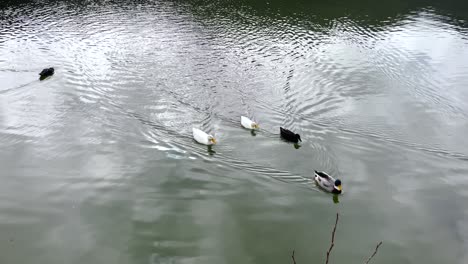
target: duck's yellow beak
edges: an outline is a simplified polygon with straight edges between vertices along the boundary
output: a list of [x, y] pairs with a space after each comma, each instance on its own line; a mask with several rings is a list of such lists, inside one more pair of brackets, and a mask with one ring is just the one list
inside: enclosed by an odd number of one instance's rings
[[253, 123], [253, 128], [255, 129], [259, 129], [259, 125], [255, 123], [254, 125]]
[[218, 143], [217, 142], [215, 138], [211, 138], [210, 141], [214, 144]]
[[335, 187], [338, 189], [336, 190], [342, 191], [342, 186], [340, 185]]

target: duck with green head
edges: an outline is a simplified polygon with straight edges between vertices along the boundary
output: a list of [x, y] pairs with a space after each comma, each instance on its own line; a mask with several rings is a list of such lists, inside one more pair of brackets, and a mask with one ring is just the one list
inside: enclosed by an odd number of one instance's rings
[[342, 186], [340, 178], [335, 180], [335, 179], [326, 173], [325, 172], [317, 171], [315, 169], [315, 178], [314, 178], [316, 182], [320, 187], [329, 192], [336, 194], [341, 194], [342, 192]]

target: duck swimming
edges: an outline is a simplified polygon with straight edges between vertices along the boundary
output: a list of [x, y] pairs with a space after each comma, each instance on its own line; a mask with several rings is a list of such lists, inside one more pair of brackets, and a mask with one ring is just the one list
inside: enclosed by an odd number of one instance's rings
[[298, 143], [300, 141], [302, 142], [301, 138], [299, 134], [296, 134], [289, 130], [285, 129], [281, 127], [280, 128], [280, 134], [282, 138], [286, 140], [291, 142]]
[[316, 171], [315, 169], [315, 180], [320, 187], [329, 192], [336, 194], [341, 194], [342, 192], [341, 180], [337, 179], [336, 180], [332, 177], [326, 173], [324, 172]]
[[249, 129], [259, 129], [259, 127], [258, 123], [255, 122], [244, 116], [241, 116], [241, 124], [244, 128]]
[[44, 69], [39, 73], [40, 77], [39, 79], [42, 80], [46, 79], [48, 77], [53, 75], [54, 73], [54, 68], [50, 67], [52, 68], [48, 68]]
[[213, 136], [206, 133], [196, 128], [193, 128], [193, 137], [198, 143], [206, 145], [213, 145], [217, 143], [215, 138]]

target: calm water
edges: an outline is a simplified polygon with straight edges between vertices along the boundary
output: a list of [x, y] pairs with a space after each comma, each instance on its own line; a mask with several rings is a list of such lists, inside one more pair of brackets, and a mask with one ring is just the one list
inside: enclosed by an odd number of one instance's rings
[[[363, 263], [380, 240], [384, 243], [372, 263], [468, 263], [468, 7], [461, 1], [393, 1], [389, 4], [366, 1], [283, 1], [226, 0], [170, 1], [21, 1], [1, 0], [0, 11], [0, 264], [35, 263], [214, 263], [292, 263], [290, 255], [295, 248], [297, 264], [324, 262], [336, 211], [341, 215], [330, 263]], [[313, 169], [324, 170], [343, 180], [345, 192], [337, 201], [313, 185]], [[193, 125], [214, 134], [220, 143], [210, 151], [191, 139]], [[301, 134], [303, 142], [299, 150], [278, 138], [279, 126], [285, 126]], [[255, 135], [239, 127], [239, 115], [247, 115], [259, 121], [262, 130]], [[57, 71], [51, 79], [39, 82], [38, 72], [52, 65]]]

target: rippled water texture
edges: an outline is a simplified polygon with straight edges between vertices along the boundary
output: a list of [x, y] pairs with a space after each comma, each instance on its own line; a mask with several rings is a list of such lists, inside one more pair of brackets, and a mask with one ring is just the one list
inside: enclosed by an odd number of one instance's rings
[[[363, 263], [380, 240], [384, 242], [372, 263], [468, 263], [468, 29], [468, 9], [463, 1], [392, 1], [391, 5], [373, 1], [253, 1], [6, 1], [0, 3], [0, 263], [217, 263], [291, 263], [291, 251], [295, 249], [297, 263], [324, 263], [336, 211], [341, 215], [330, 263]], [[317, 188], [313, 182], [313, 169], [326, 171], [343, 180], [344, 194], [337, 200]], [[220, 143], [211, 149], [195, 143], [190, 135], [193, 125], [215, 135]], [[279, 125], [300, 133], [303, 141], [299, 149], [279, 139]], [[259, 121], [261, 129], [256, 135], [240, 127], [241, 114]], [[55, 76], [39, 82], [38, 73], [45, 67], [55, 67]]]

